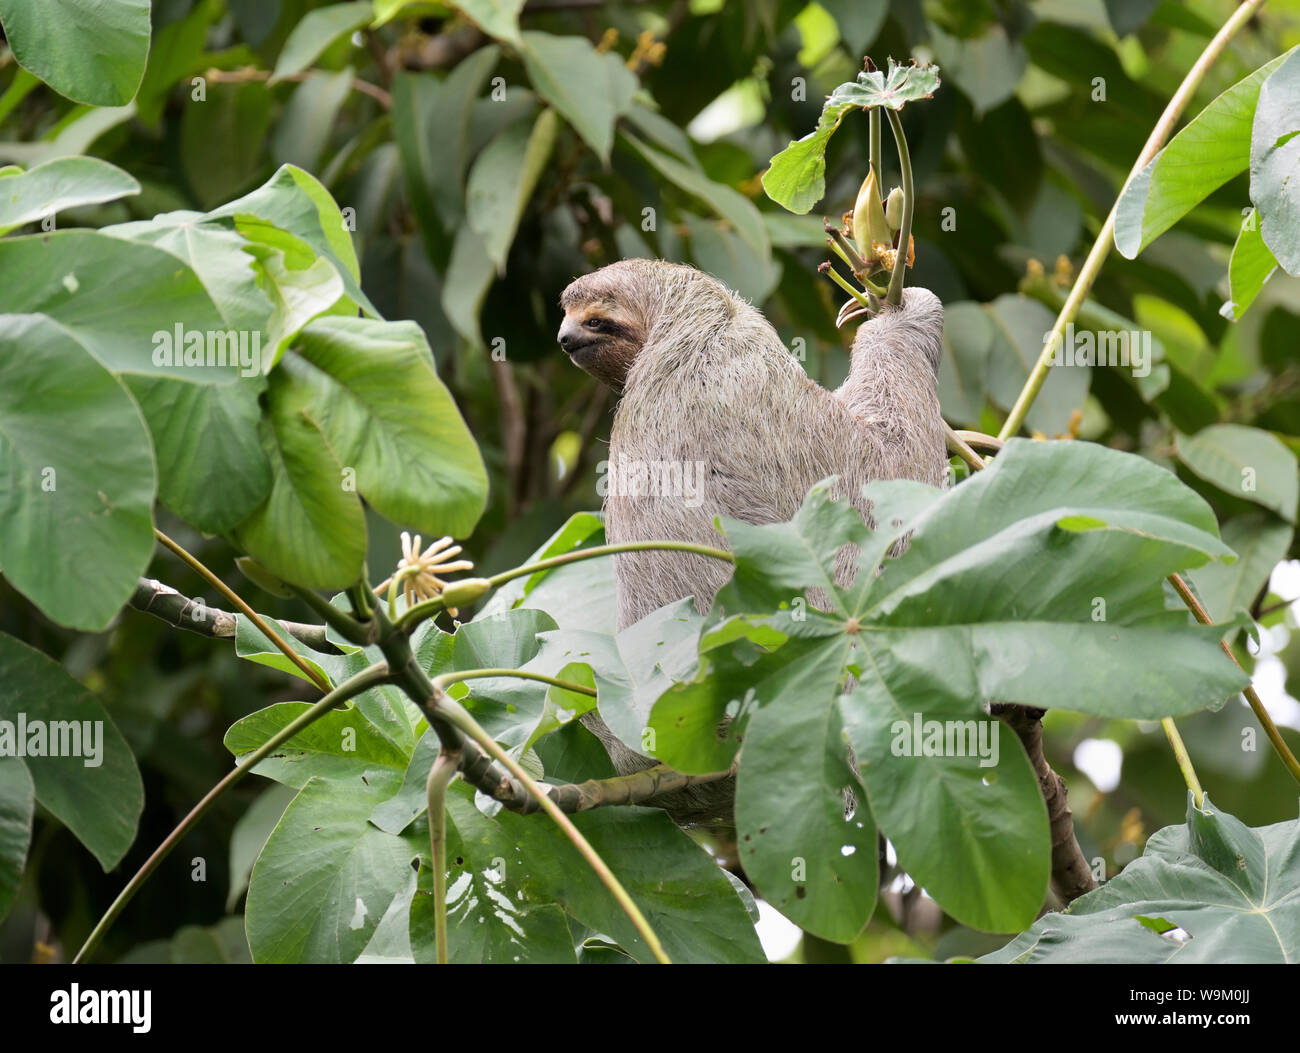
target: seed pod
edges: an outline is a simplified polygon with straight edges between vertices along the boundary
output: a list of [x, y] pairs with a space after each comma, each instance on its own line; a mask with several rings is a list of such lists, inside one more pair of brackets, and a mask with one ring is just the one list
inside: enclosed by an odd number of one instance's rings
[[903, 212], [903, 194], [901, 188], [895, 187], [890, 191], [885, 207], [885, 217], [891, 232], [897, 232], [901, 227]]
[[873, 246], [882, 242], [888, 245], [892, 240], [892, 234], [887, 224], [874, 172], [870, 170], [858, 193], [853, 215], [853, 236], [860, 253], [869, 263], [874, 263], [877, 259]]

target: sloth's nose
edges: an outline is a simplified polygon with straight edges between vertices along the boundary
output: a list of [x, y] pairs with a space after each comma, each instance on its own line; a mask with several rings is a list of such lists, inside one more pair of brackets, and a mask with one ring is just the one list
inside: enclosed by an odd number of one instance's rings
[[562, 324], [557, 335], [557, 339], [562, 349], [568, 352], [579, 342], [580, 327], [574, 323], [566, 319]]

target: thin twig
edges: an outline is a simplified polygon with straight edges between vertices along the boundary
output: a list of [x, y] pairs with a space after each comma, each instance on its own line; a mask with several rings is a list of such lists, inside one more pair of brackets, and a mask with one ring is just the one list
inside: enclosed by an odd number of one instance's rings
[[[245, 67], [240, 69], [228, 71], [212, 68], [208, 69], [204, 75], [207, 80], [219, 83], [237, 83], [262, 82], [270, 80], [273, 75], [273, 71], [259, 69], [255, 67]], [[380, 104], [385, 110], [392, 110], [392, 97], [390, 93], [379, 86], [353, 76], [351, 82], [353, 90], [370, 97]], [[300, 72], [275, 76], [276, 81], [304, 82], [317, 73], [322, 71], [309, 70]]]
[[[1300, 764], [1282, 737], [1279, 730], [1264, 706], [1252, 684], [1248, 684], [1243, 691], [1249, 705], [1280, 758], [1296, 780], [1300, 783]], [[1175, 572], [1168, 579], [1198, 622], [1205, 625], [1214, 625], [1213, 620], [1180, 575]], [[1221, 639], [1220, 647], [1238, 668], [1242, 668], [1228, 644]]]
[[944, 421], [943, 426], [948, 446], [950, 450], [958, 455], [974, 470], [982, 470], [985, 466], [985, 461], [969, 446], [965, 440]]
[[330, 691], [330, 683], [319, 671], [311, 666], [259, 615], [212, 571], [176, 542], [155, 527], [154, 534], [159, 541], [203, 577], [219, 591], [235, 606], [313, 683], [323, 691]]

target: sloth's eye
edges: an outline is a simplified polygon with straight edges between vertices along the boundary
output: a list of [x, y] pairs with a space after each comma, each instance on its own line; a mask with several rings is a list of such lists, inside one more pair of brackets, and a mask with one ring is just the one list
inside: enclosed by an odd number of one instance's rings
[[604, 327], [604, 323], [602, 319], [598, 317], [594, 317], [584, 320], [583, 326], [594, 331], [599, 331]]

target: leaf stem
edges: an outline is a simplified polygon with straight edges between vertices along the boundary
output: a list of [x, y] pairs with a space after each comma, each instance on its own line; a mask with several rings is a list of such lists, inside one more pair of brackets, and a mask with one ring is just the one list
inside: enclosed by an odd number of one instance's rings
[[909, 151], [899, 114], [893, 110], [888, 110], [888, 116], [898, 151], [901, 174], [903, 199], [903, 213], [898, 235], [898, 252], [886, 294], [886, 303], [897, 307], [901, 302], [905, 270], [910, 242], [915, 203], [913, 176]]
[[[1253, 712], [1282, 761], [1296, 780], [1300, 783], [1300, 764], [1282, 737], [1279, 729], [1267, 711], [1252, 684], [1248, 684], [1243, 692]], [[1198, 622], [1205, 625], [1214, 625], [1213, 621], [1180, 574], [1174, 573], [1168, 579]], [[1220, 639], [1221, 648], [1238, 668], [1242, 668], [1228, 644]]]
[[863, 307], [870, 310], [870, 304], [863, 292], [857, 290], [832, 266], [826, 265], [823, 272], [836, 284]]
[[330, 691], [330, 683], [319, 671], [313, 668], [259, 615], [212, 571], [176, 542], [155, 527], [154, 534], [158, 540], [210, 583], [234, 605], [314, 684], [322, 691]]
[[1172, 719], [1167, 717], [1161, 720], [1161, 725], [1166, 734], [1174, 753], [1177, 764], [1188, 788], [1192, 793], [1195, 806], [1199, 809], [1202, 805], [1204, 793], [1184, 743]]
[[[1121, 189], [1062, 307], [1024, 386], [998, 436], [1004, 440], [1018, 433], [1031, 406], [1041, 389], [1051, 365], [1054, 348], [1063, 337], [1066, 325], [1074, 319], [1110, 251]], [[1265, 0], [1246, 0], [1227, 20], [1202, 53], [1182, 82], [1157, 122], [1125, 181], [1126, 186], [1157, 154], [1207, 72], [1226, 47], [1232, 36], [1253, 16]]]
[[[508, 581], [583, 560], [634, 551], [683, 551], [734, 563], [734, 555], [728, 550], [693, 543], [663, 540], [659, 541], [629, 542], [596, 546], [537, 561], [502, 572], [487, 579], [491, 588], [496, 589]], [[393, 623], [399, 631], [408, 632], [420, 622], [444, 609], [443, 597], [435, 597], [412, 606]]]
[[448, 786], [457, 773], [461, 756], [461, 750], [443, 746], [431, 767], [426, 784], [427, 817], [430, 838], [433, 899], [435, 915], [435, 937], [436, 959], [439, 964], [446, 964], [448, 960], [446, 853], [446, 822], [445, 799]]

